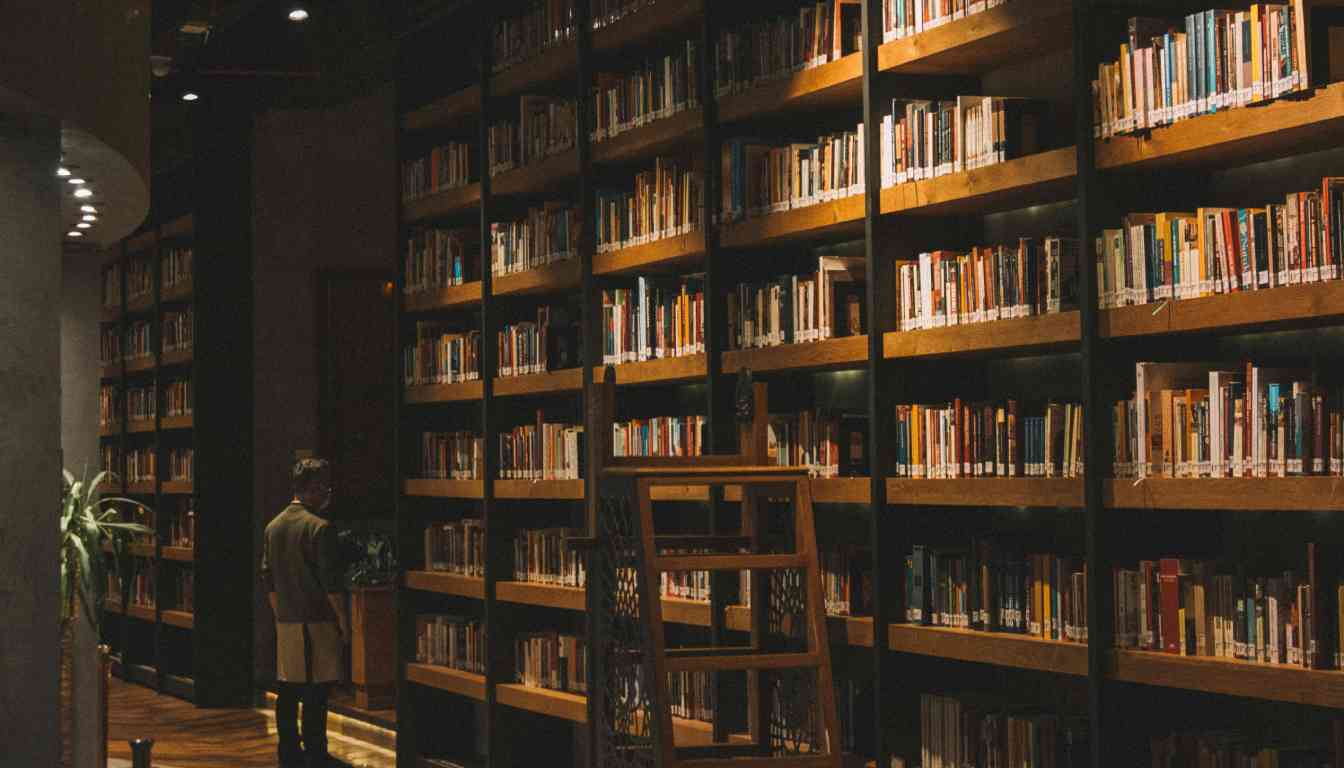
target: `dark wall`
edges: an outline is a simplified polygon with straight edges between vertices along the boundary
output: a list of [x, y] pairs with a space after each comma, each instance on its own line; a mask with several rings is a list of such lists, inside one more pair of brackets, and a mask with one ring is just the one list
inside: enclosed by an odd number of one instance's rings
[[[361, 99], [332, 109], [271, 111], [256, 118], [253, 160], [254, 195], [255, 317], [254, 551], [259, 560], [263, 528], [290, 500], [288, 472], [295, 450], [319, 448], [319, 348], [318, 307], [319, 271], [378, 269], [393, 273], [396, 231], [397, 165], [395, 150], [396, 127], [393, 89], [389, 86]], [[274, 624], [264, 594], [255, 595], [255, 670], [260, 681], [274, 678]]]

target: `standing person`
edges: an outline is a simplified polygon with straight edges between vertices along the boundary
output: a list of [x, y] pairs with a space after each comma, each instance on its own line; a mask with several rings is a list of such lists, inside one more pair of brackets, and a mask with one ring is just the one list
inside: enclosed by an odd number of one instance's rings
[[[265, 529], [261, 575], [276, 621], [278, 700], [275, 706], [280, 768], [323, 768], [339, 764], [328, 756], [326, 728], [327, 701], [333, 683], [342, 677], [343, 648], [350, 638], [338, 564], [338, 547], [335, 527], [321, 516], [329, 508], [333, 491], [329, 463], [319, 457], [297, 460], [292, 469], [293, 500]], [[297, 721], [298, 701], [303, 701], [302, 748]]]

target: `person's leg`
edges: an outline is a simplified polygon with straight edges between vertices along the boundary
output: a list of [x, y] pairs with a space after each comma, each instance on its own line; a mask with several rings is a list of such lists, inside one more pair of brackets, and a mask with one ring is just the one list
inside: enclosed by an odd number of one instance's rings
[[278, 740], [278, 758], [282, 768], [296, 768], [303, 765], [304, 753], [300, 743], [298, 720], [298, 704], [300, 697], [300, 690], [303, 686], [293, 683], [279, 682], [275, 707], [276, 725]]
[[329, 761], [326, 727], [328, 701], [331, 683], [310, 683], [304, 687], [303, 708], [303, 736], [304, 754], [308, 768], [327, 768]]

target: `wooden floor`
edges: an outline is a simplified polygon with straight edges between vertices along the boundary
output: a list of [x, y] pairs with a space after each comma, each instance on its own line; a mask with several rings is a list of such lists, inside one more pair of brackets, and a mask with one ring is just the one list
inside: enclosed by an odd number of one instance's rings
[[[157, 694], [150, 689], [112, 678], [109, 699], [109, 755], [113, 758], [129, 759], [128, 739], [147, 737], [155, 739], [153, 754], [155, 768], [273, 768], [277, 765], [274, 718], [268, 711], [247, 709], [197, 709], [190, 704], [174, 697]], [[329, 727], [329, 750], [335, 756], [361, 768], [392, 768], [396, 762], [391, 750], [332, 733]]]

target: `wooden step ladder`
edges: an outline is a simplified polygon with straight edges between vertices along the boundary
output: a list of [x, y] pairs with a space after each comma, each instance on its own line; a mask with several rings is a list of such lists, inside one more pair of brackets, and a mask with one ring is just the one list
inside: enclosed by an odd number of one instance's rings
[[[595, 538], [589, 566], [589, 655], [595, 690], [590, 692], [590, 719], [598, 768], [840, 768], [841, 752], [809, 477], [805, 468], [761, 466], [748, 442], [746, 455], [697, 457], [693, 459], [611, 459], [609, 446], [600, 445], [599, 495], [592, 509]], [[662, 573], [688, 571], [749, 571], [750, 639], [747, 645], [667, 648], [659, 587]], [[742, 673], [746, 673], [747, 732], [722, 742], [687, 746], [674, 743], [668, 675], [683, 672]], [[741, 529], [733, 534], [658, 534], [652, 505], [659, 490], [730, 487], [741, 489]], [[610, 439], [611, 388], [609, 379], [593, 424], [609, 425], [593, 439], [600, 444]]]

